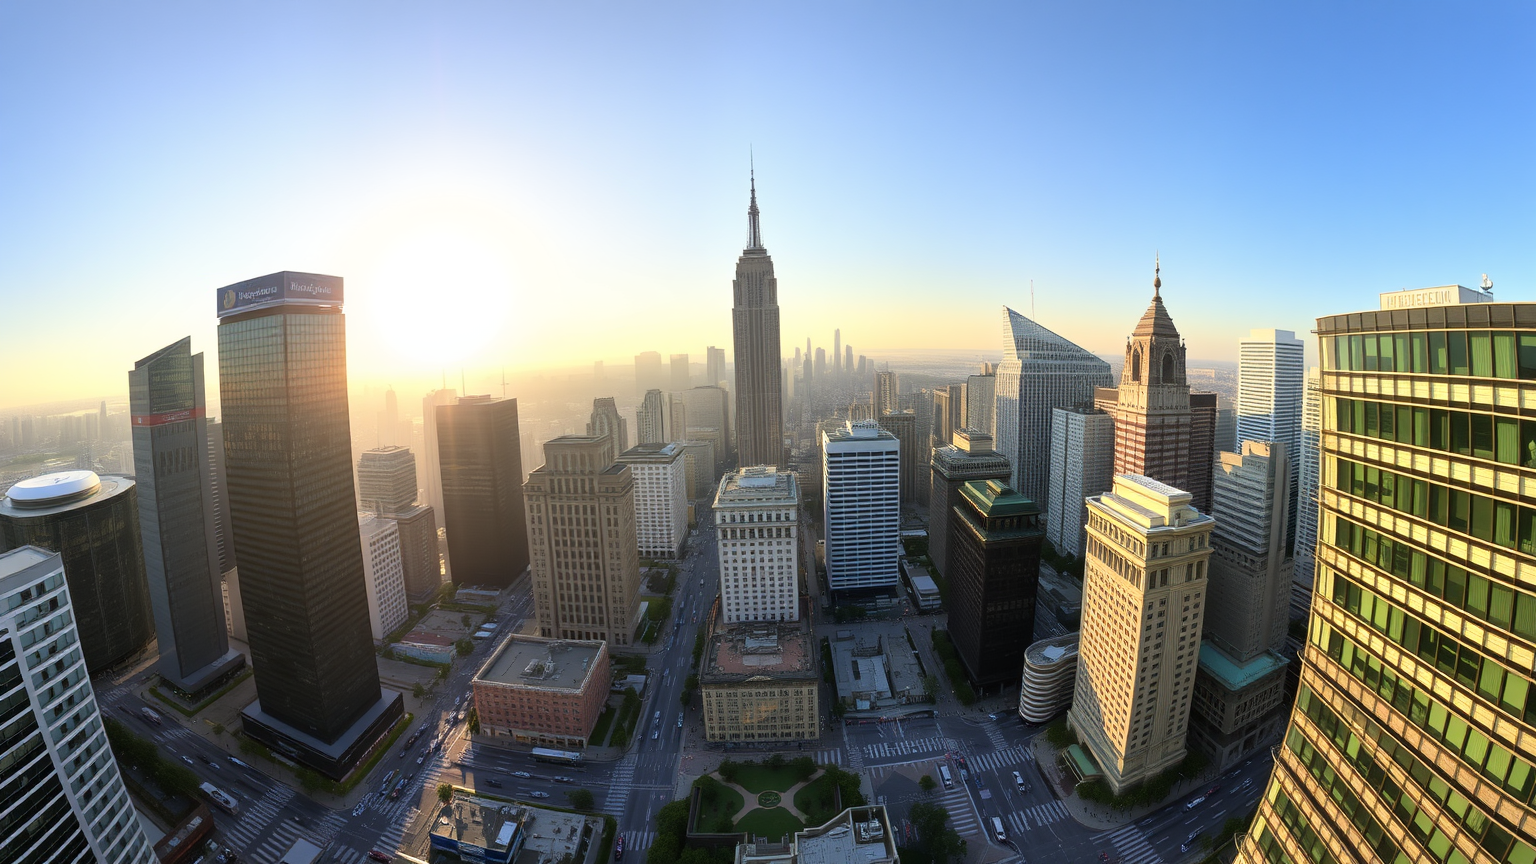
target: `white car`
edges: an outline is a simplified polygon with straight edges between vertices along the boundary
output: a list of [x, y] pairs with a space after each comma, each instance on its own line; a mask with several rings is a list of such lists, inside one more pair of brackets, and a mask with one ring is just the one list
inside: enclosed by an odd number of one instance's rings
[[365, 809], [368, 802], [366, 797], [359, 802], [352, 812], [352, 816], [356, 817], [361, 815]]
[[1020, 772], [1018, 771], [1013, 771], [1012, 776], [1020, 793], [1028, 791], [1028, 788]]

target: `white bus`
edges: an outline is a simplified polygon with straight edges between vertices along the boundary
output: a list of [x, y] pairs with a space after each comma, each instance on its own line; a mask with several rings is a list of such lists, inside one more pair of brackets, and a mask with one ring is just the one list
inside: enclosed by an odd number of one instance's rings
[[238, 803], [235, 798], [214, 786], [210, 783], [204, 782], [198, 788], [217, 806], [231, 815], [237, 815], [239, 811]]
[[939, 769], [944, 788], [948, 789], [953, 788], [953, 780], [948, 766], [940, 764]]
[[994, 832], [997, 842], [1003, 842], [1007, 839], [1001, 819], [995, 816], [990, 818]]

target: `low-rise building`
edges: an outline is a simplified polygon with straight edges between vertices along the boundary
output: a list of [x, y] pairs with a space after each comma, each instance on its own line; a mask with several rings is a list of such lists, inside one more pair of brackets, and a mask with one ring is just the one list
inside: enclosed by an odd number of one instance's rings
[[490, 864], [508, 864], [515, 859], [526, 844], [532, 808], [507, 803], [502, 801], [456, 793], [449, 801], [441, 805], [437, 817], [433, 822], [430, 841], [432, 849]]
[[1019, 714], [1024, 723], [1036, 724], [1044, 723], [1070, 707], [1074, 690], [1078, 657], [1079, 633], [1073, 633], [1037, 641], [1026, 648], [1020, 693]]
[[786, 842], [741, 843], [736, 847], [734, 864], [895, 864], [899, 859], [895, 836], [884, 804], [871, 807], [858, 807], [845, 810], [826, 824], [796, 832]]
[[454, 657], [455, 648], [453, 640], [438, 634], [414, 629], [392, 647], [395, 654], [432, 663], [450, 663]]
[[712, 633], [706, 643], [699, 680], [703, 702], [706, 737], [710, 742], [753, 742], [810, 740], [819, 737], [818, 691], [821, 679], [816, 670], [809, 631], [799, 624], [763, 622], [739, 625]]
[[584, 748], [610, 691], [611, 672], [606, 642], [594, 640], [561, 640], [530, 636], [512, 635], [500, 646], [473, 679], [472, 687], [483, 736], [518, 744], [553, 747], [570, 750]]

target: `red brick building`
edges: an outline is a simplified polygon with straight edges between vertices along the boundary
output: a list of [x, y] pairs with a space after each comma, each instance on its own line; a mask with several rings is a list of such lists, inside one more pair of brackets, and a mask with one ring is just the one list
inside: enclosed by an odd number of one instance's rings
[[521, 744], [571, 750], [584, 748], [602, 711], [611, 683], [611, 669], [605, 641], [567, 640], [515, 635], [507, 639], [474, 678], [472, 687], [482, 735]]

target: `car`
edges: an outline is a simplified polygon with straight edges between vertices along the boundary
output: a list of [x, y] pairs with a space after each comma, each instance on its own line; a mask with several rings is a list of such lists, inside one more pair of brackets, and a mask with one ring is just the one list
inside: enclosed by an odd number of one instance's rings
[[423, 763], [425, 757], [420, 755], [416, 758], [415, 763], [419, 765]]
[[231, 756], [226, 758], [234, 765], [247, 769], [251, 769], [251, 766], [238, 758]]
[[659, 737], [659, 730], [653, 729], [651, 736], [651, 740], [657, 740]]
[[1252, 787], [1253, 783], [1252, 778], [1246, 778], [1240, 786], [1240, 790], [1246, 790]]
[[360, 816], [366, 808], [366, 799], [357, 804], [351, 814], [355, 817]]
[[511, 775], [522, 779], [531, 779], [533, 775], [529, 772], [525, 771], [513, 771]]
[[456, 697], [454, 701], [454, 705], [455, 707], [459, 706], [462, 700], [462, 697]]
[[563, 783], [572, 783], [576, 782], [574, 779], [566, 776], [557, 776], [552, 779], [556, 782]]
[[544, 792], [540, 791], [533, 791], [528, 794], [532, 797], [540, 799], [545, 799], [550, 797], [549, 793]]
[[1020, 772], [1018, 771], [1013, 771], [1012, 774], [1019, 792], [1025, 792], [1029, 790]]
[[1180, 847], [1180, 853], [1187, 853], [1195, 844], [1201, 833], [1202, 832], [1198, 829], [1189, 834]]
[[1206, 791], [1204, 797], [1209, 797], [1215, 795], [1221, 788], [1220, 784], [1216, 784]]
[[1202, 795], [1191, 800], [1185, 804], [1183, 809], [1187, 811], [1191, 810], [1203, 803], [1206, 799], [1206, 796]]
[[677, 719], [677, 727], [682, 728], [684, 724], [684, 713], [680, 712]]
[[387, 854], [376, 849], [371, 849], [368, 853], [367, 857], [373, 860], [387, 864], [392, 861], [392, 858]]
[[183, 762], [190, 766], [194, 766], [195, 768], [196, 763], [188, 756], [183, 755], [179, 757]]
[[985, 789], [982, 777], [978, 774], [975, 778], [975, 782], [976, 788], [980, 791]]
[[622, 835], [618, 835], [615, 839], [614, 856], [614, 860], [622, 860], [624, 849], [624, 841]]
[[500, 780], [494, 777], [487, 777], [485, 780], [486, 785], [493, 788], [502, 788], [503, 784]]

